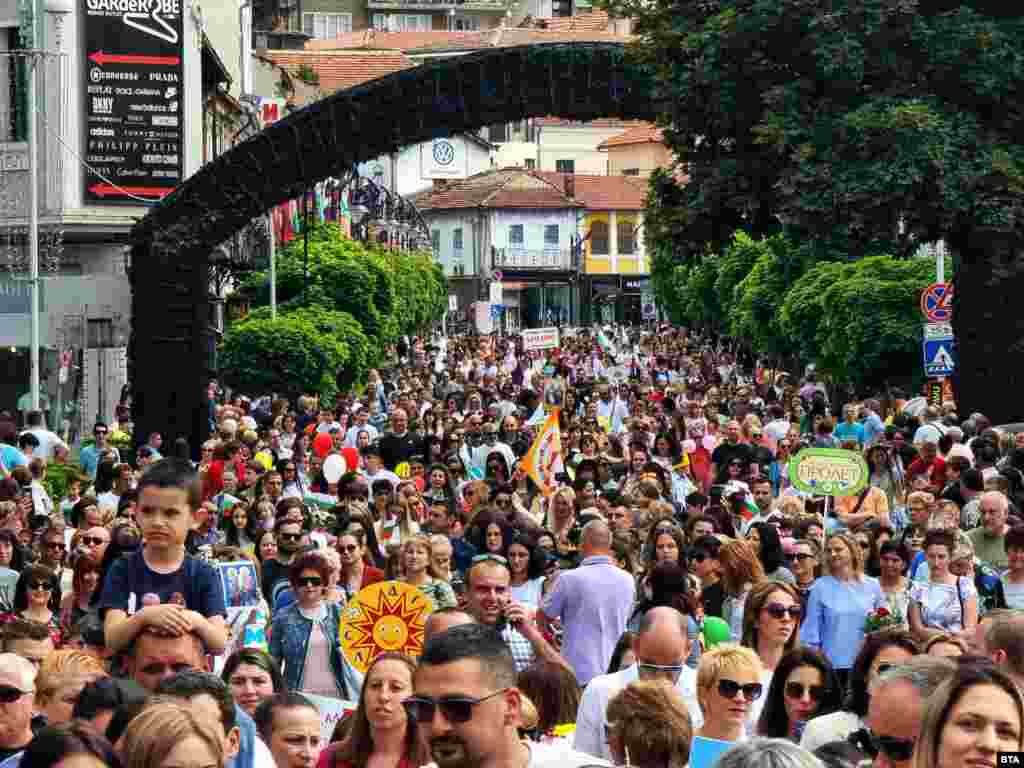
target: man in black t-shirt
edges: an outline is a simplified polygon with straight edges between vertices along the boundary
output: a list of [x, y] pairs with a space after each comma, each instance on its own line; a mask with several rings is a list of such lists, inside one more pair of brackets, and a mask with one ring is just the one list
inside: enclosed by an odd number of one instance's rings
[[33, 738], [32, 721], [36, 669], [29, 661], [13, 653], [2, 653], [0, 657], [0, 763], [21, 752], [26, 748]]
[[385, 468], [393, 472], [400, 463], [406, 462], [411, 456], [424, 453], [421, 441], [408, 431], [408, 414], [403, 408], [395, 408], [392, 412], [390, 418], [390, 429], [379, 441], [379, 446], [382, 462]]
[[735, 458], [743, 462], [744, 472], [751, 459], [751, 450], [750, 446], [740, 443], [740, 423], [734, 420], [728, 423], [725, 434], [725, 441], [716, 448], [712, 455], [712, 470], [716, 483], [724, 483], [728, 481], [728, 466]]

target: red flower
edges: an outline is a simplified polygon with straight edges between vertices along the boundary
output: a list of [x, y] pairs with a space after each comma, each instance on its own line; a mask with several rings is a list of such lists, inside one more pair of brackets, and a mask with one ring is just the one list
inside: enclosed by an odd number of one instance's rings
[[882, 607], [877, 609], [877, 615], [880, 617], [886, 617], [890, 615], [889, 609]]

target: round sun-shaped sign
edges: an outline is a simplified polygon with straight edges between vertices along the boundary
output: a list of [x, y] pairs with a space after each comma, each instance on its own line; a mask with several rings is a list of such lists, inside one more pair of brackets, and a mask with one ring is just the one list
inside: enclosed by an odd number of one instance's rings
[[434, 609], [433, 602], [414, 586], [396, 581], [386, 581], [367, 586], [355, 595], [343, 610], [340, 628], [340, 646], [345, 657], [360, 672], [365, 673], [374, 659], [384, 652], [400, 652], [416, 659], [422, 651], [424, 640], [424, 626], [426, 618]]

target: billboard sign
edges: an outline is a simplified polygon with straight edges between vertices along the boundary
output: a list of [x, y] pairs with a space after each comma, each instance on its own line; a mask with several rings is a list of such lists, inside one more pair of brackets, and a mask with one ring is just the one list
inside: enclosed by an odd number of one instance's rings
[[420, 144], [421, 178], [426, 179], [459, 179], [468, 177], [468, 156], [465, 139], [461, 138], [451, 137], [434, 139]]
[[86, 170], [84, 177], [84, 201], [96, 204], [158, 202], [182, 181], [184, 143], [183, 120], [183, 0], [81, 0], [84, 23], [85, 159], [105, 180]]
[[524, 351], [531, 351], [559, 348], [559, 329], [555, 327], [524, 330], [521, 332], [523, 347]]

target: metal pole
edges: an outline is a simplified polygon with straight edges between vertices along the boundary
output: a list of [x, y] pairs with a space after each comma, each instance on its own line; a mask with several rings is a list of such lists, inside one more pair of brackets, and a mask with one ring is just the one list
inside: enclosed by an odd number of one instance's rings
[[270, 292], [271, 319], [276, 321], [277, 313], [276, 274], [275, 239], [273, 216], [273, 211], [269, 211], [268, 216], [269, 248]]
[[[39, 169], [38, 156], [36, 101], [37, 54], [30, 53], [27, 60], [31, 70], [28, 82], [28, 146], [30, 162], [29, 189], [29, 247], [31, 312], [30, 375], [31, 409], [35, 411], [40, 410], [40, 370], [39, 347], [40, 342], [39, 265], [38, 239], [39, 235], [38, 208], [38, 173]], [[33, 15], [33, 28], [35, 23]], [[33, 29], [33, 41], [35, 37]]]
[[309, 277], [309, 271], [308, 230], [309, 226], [308, 209], [308, 190], [303, 197], [303, 223], [304, 245], [304, 262], [303, 285], [303, 306], [307, 305], [307, 293]]
[[936, 282], [941, 283], [945, 283], [944, 268], [944, 251], [942, 247], [936, 246], [935, 250], [936, 262]]

